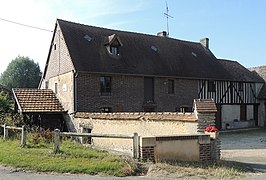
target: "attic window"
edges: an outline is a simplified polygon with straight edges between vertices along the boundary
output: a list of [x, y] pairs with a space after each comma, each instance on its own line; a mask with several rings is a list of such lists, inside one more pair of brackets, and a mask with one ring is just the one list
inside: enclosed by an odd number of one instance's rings
[[119, 54], [119, 50], [118, 46], [113, 46], [111, 45], [109, 46], [110, 50], [109, 50], [112, 55], [118, 56]]
[[119, 35], [113, 34], [109, 36], [108, 35], [107, 43], [105, 44], [108, 51], [112, 56], [119, 56], [120, 54], [120, 47], [124, 46], [123, 45], [119, 37], [117, 36]]
[[158, 51], [158, 48], [156, 46], [152, 45], [151, 48], [153, 50], [156, 52]]
[[192, 51], [192, 55], [195, 57], [197, 57], [197, 54], [193, 52]]
[[93, 38], [87, 34], [84, 36], [84, 39], [88, 40], [86, 41], [91, 41]]

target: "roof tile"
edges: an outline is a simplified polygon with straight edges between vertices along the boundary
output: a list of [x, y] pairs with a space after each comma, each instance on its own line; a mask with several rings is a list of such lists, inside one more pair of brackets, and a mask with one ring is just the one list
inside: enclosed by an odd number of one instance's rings
[[61, 104], [52, 90], [48, 89], [33, 89], [15, 88], [17, 89], [13, 89], [13, 92], [16, 100], [19, 106], [21, 112], [65, 112]]

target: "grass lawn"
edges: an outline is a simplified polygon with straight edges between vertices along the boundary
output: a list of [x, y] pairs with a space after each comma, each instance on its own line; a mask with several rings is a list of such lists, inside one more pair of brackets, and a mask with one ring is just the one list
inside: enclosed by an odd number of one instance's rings
[[20, 168], [34, 170], [43, 172], [76, 173], [96, 174], [100, 174], [118, 176], [124, 176], [132, 173], [131, 165], [119, 156], [108, 153], [108, 152], [96, 150], [89, 147], [85, 147], [77, 143], [72, 142], [68, 141], [63, 141], [60, 154], [53, 154], [53, 143], [43, 143], [35, 145], [26, 145], [26, 147], [22, 148], [19, 145], [20, 142], [17, 140], [11, 140], [5, 141], [0, 138], [0, 164], [11, 165]]
[[28, 135], [27, 144], [24, 148], [20, 148], [20, 140], [9, 140], [5, 141], [0, 137], [0, 164], [6, 165], [10, 165], [14, 167], [42, 172], [74, 173], [95, 174], [118, 176], [135, 175], [140, 173], [144, 175], [149, 170], [147, 175], [152, 177], [155, 176], [178, 178], [194, 177], [206, 179], [214, 178], [219, 179], [227, 179], [244, 176], [253, 170], [244, 167], [242, 164], [238, 163], [223, 161], [213, 164], [203, 164], [199, 162], [186, 162], [164, 163], [150, 164], [152, 163], [143, 163], [141, 168], [138, 167], [136, 162], [127, 157], [127, 159], [107, 152], [94, 149], [90, 147], [85, 147], [77, 143], [64, 140], [61, 145], [61, 154], [53, 154], [53, 143], [46, 142], [42, 140], [36, 143], [36, 136]]

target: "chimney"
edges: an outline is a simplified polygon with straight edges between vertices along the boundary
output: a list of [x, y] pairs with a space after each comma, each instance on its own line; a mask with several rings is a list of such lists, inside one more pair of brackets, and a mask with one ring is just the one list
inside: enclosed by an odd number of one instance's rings
[[209, 48], [209, 38], [202, 38], [204, 39], [200, 39], [200, 44], [207, 48], [208, 50]]
[[157, 36], [163, 37], [167, 37], [167, 32], [165, 31], [161, 31], [163, 32], [159, 32], [158, 31]]

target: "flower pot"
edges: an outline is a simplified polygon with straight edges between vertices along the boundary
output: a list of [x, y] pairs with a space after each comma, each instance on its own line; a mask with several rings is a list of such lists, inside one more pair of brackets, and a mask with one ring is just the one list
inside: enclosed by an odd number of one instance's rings
[[219, 135], [219, 132], [209, 132], [205, 131], [205, 135], [206, 134], [210, 135], [210, 138], [213, 139], [217, 139]]

